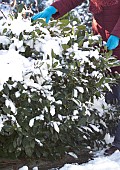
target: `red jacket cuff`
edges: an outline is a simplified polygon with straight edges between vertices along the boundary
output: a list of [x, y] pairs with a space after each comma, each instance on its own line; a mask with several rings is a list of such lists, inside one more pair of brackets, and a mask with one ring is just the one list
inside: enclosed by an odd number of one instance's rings
[[50, 5], [53, 6], [59, 11], [55, 14], [51, 16], [55, 19], [57, 19], [61, 17], [65, 14], [73, 9], [79, 5], [86, 0], [57, 0]]

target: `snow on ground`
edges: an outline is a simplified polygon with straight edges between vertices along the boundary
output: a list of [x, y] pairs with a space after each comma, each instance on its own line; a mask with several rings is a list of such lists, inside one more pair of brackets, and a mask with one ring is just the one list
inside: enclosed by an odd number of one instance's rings
[[[95, 158], [87, 163], [86, 163], [79, 165], [75, 165], [69, 164], [63, 165], [65, 166], [60, 169], [61, 170], [120, 170], [120, 152], [118, 151], [116, 151], [113, 155], [109, 156], [101, 156], [98, 154], [99, 157]], [[103, 151], [100, 152], [103, 153]]]
[[[87, 163], [84, 163], [80, 165], [76, 164], [66, 164], [61, 168], [58, 170], [120, 170], [120, 152], [118, 151], [117, 151], [113, 154], [110, 156], [105, 156], [107, 157], [103, 156], [103, 154], [104, 150], [101, 151], [96, 153], [96, 158], [95, 158]], [[20, 170], [29, 170], [27, 166], [25, 166], [19, 169]], [[38, 170], [38, 167], [34, 167], [33, 170]], [[51, 170], [56, 170], [54, 169], [53, 169]]]

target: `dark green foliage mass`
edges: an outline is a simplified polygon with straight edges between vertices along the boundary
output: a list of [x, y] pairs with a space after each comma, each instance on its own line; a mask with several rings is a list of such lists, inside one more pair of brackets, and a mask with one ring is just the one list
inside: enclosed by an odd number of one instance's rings
[[[112, 111], [112, 108], [106, 110], [103, 105], [104, 114], [102, 116], [97, 108], [93, 106], [95, 98], [98, 99], [104, 96], [107, 87], [114, 82], [114, 84], [119, 77], [119, 74], [114, 77], [107, 73], [111, 66], [115, 66], [119, 64], [112, 55], [112, 51], [107, 51], [103, 44], [101, 37], [93, 38], [92, 33], [88, 34], [85, 25], [81, 25], [80, 21], [76, 18], [70, 15], [71, 21], [68, 21], [65, 17], [57, 21], [52, 21], [47, 26], [42, 19], [32, 23], [32, 25], [37, 27], [30, 32], [25, 31], [21, 32], [19, 36], [13, 34], [12, 31], [6, 29], [2, 34], [10, 38], [15, 37], [20, 41], [23, 41], [23, 46], [25, 50], [18, 49], [16, 44], [16, 50], [23, 56], [32, 60], [36, 60], [39, 64], [34, 67], [39, 68], [39, 72], [35, 73], [31, 72], [29, 79], [38, 86], [27, 85], [25, 80], [19, 82], [13, 81], [11, 77], [4, 85], [2, 90], [0, 92], [0, 113], [3, 123], [0, 133], [0, 157], [18, 157], [43, 158], [50, 160], [61, 158], [65, 154], [71, 151], [75, 152], [81, 150], [95, 150], [106, 145], [104, 138], [106, 134], [112, 128], [113, 124], [108, 124], [112, 119], [114, 123], [118, 118], [118, 113], [116, 110]], [[48, 78], [41, 74], [42, 66], [48, 62], [44, 60], [44, 52], [42, 48], [38, 50], [34, 44], [38, 43], [42, 44], [46, 38], [47, 34], [43, 29], [47, 29], [51, 38], [58, 40], [65, 38], [69, 39], [65, 42], [60, 41], [61, 54], [56, 54], [54, 48], [50, 51], [52, 52], [46, 57], [52, 61], [51, 65], [47, 63], [47, 74]], [[6, 104], [6, 101], [10, 101], [14, 106], [14, 112], [11, 106]], [[26, 42], [32, 40], [32, 47]], [[11, 43], [15, 43], [12, 40]]]

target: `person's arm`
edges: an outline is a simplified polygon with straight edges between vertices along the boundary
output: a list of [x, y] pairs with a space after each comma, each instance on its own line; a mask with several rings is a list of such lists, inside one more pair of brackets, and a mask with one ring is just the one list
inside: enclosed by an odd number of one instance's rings
[[110, 37], [108, 38], [106, 46], [107, 46], [109, 50], [112, 50], [116, 48], [120, 43], [120, 16], [115, 26], [110, 34]]
[[66, 14], [66, 13], [70, 11], [79, 5], [86, 0], [57, 0], [50, 5], [54, 7], [57, 9], [57, 12], [51, 16], [55, 19], [57, 19], [61, 17]]
[[120, 38], [120, 16], [114, 28], [111, 33], [111, 34], [116, 36]]
[[86, 0], [56, 0], [56, 1], [46, 8], [41, 12], [38, 12], [40, 13], [34, 15], [33, 17], [32, 15], [31, 21], [37, 20], [39, 18], [45, 18], [46, 20], [46, 22], [47, 24], [52, 16], [54, 19], [57, 19], [61, 17], [65, 14], [79, 5]]

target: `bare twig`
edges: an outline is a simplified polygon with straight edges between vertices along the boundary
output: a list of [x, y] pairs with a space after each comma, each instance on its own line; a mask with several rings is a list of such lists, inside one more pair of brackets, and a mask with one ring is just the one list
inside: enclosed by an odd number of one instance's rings
[[6, 20], [7, 18], [1, 9], [0, 10], [0, 11], [4, 17]]

